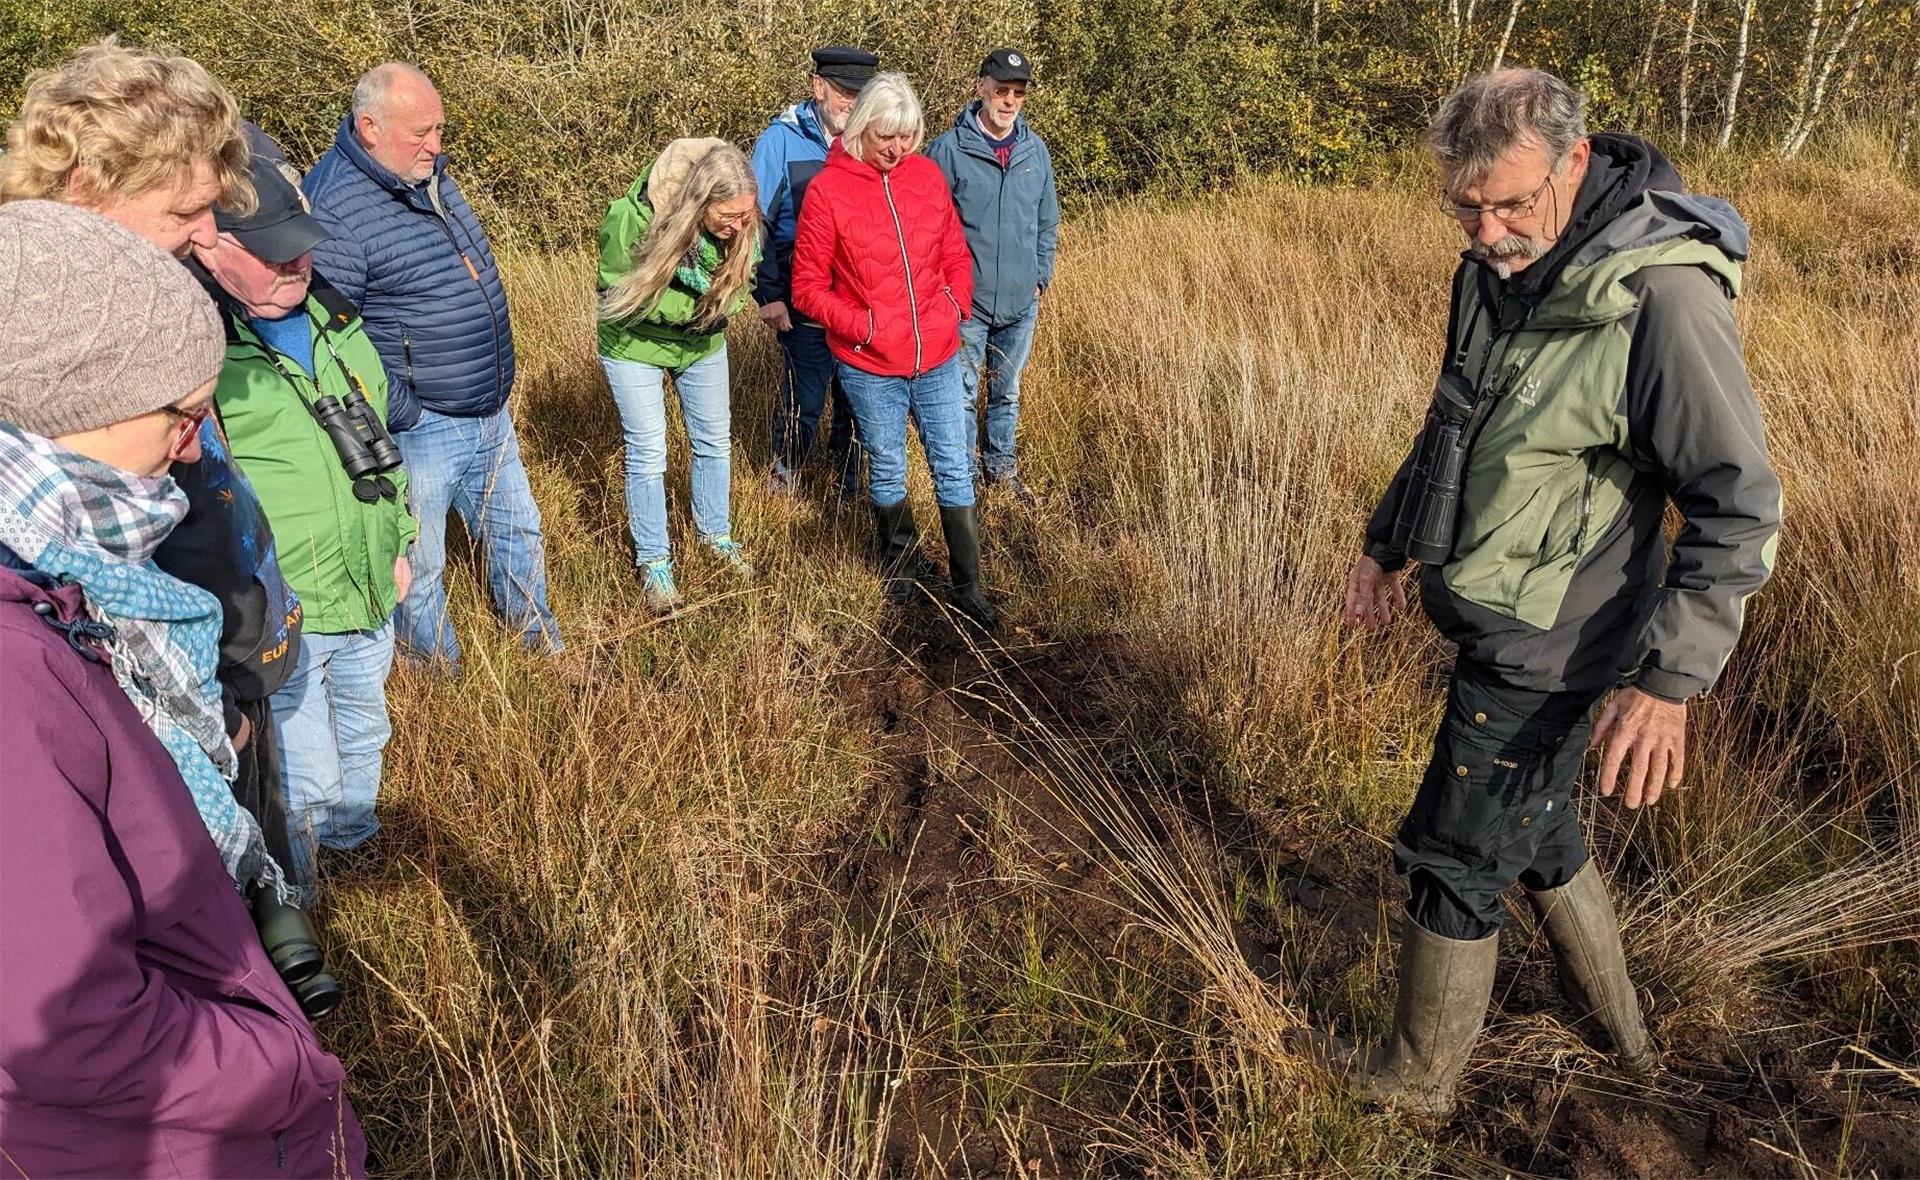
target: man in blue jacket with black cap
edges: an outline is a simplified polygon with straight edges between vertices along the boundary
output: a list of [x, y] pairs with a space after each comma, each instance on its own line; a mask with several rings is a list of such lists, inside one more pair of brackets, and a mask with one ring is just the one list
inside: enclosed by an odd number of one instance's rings
[[484, 232], [451, 175], [441, 151], [445, 109], [429, 78], [412, 65], [388, 61], [363, 76], [333, 145], [304, 180], [314, 214], [333, 236], [315, 248], [314, 266], [362, 312], [364, 325], [387, 370], [390, 391], [389, 424], [405, 460], [419, 533], [411, 555], [413, 583], [395, 617], [397, 638], [413, 655], [457, 666], [461, 651], [447, 615], [444, 584], [446, 515], [455, 509], [483, 550], [494, 602], [530, 647], [557, 652], [562, 642], [548, 602], [542, 526], [507, 405], [515, 374], [513, 342], [504, 287]]
[[926, 152], [948, 179], [974, 262], [973, 316], [961, 323], [963, 376], [967, 417], [978, 438], [977, 398], [983, 363], [987, 372], [986, 434], [975, 459], [976, 479], [983, 470], [989, 484], [1026, 500], [1028, 492], [1018, 477], [1015, 450], [1020, 378], [1032, 347], [1040, 296], [1052, 280], [1059, 216], [1056, 180], [1048, 149], [1021, 114], [1032, 79], [1031, 60], [1020, 49], [1004, 48], [993, 51], [982, 64], [975, 101], [959, 114], [953, 127], [932, 143]]
[[807, 185], [824, 168], [831, 143], [840, 135], [853, 104], [878, 67], [878, 58], [870, 52], [844, 46], [824, 46], [812, 52], [811, 98], [782, 110], [755, 142], [751, 158], [766, 228], [764, 252], [753, 291], [762, 321], [775, 331], [784, 360], [772, 425], [773, 482], [780, 490], [795, 490], [800, 469], [811, 450], [830, 392], [833, 404], [828, 441], [828, 457], [841, 495], [850, 502], [861, 499], [860, 451], [855, 446], [853, 415], [838, 386], [824, 328], [793, 312], [790, 305], [791, 262], [800, 209]]

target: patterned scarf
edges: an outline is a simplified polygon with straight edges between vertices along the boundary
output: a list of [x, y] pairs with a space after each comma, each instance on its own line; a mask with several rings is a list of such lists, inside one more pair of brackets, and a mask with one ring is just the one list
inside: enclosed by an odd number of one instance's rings
[[722, 264], [721, 250], [716, 242], [706, 232], [701, 232], [689, 248], [675, 272], [676, 279], [697, 297], [704, 297], [710, 289], [713, 277]]
[[278, 865], [271, 859], [255, 818], [239, 806], [229, 784], [238, 762], [225, 732], [216, 668], [222, 609], [212, 594], [163, 574], [151, 561], [153, 551], [187, 513], [187, 498], [170, 477], [144, 478], [68, 450], [44, 438], [0, 422], [0, 540], [33, 568], [80, 585], [89, 616], [114, 628], [110, 646], [115, 677], [176, 764], [225, 866], [238, 885], [272, 886], [284, 900], [292, 899]]

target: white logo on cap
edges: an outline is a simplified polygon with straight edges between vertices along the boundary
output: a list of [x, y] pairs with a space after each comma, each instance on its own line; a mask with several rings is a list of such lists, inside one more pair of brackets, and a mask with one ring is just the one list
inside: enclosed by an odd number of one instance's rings
[[1022, 58], [1018, 53], [1009, 54], [1008, 59], [1009, 64], [1015, 66], [1019, 66], [1023, 64]]

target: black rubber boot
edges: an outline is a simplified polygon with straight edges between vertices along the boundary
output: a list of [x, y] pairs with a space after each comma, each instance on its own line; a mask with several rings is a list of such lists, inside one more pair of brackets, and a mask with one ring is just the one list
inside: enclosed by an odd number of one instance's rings
[[903, 499], [896, 504], [887, 506], [875, 505], [874, 512], [884, 586], [889, 600], [897, 604], [906, 602], [912, 597], [915, 583], [931, 576], [932, 570], [919, 546], [920, 538], [907, 500]]
[[998, 625], [998, 613], [982, 592], [979, 575], [980, 565], [978, 531], [975, 507], [941, 507], [942, 527], [949, 551], [949, 564], [954, 604], [984, 630], [991, 631]]

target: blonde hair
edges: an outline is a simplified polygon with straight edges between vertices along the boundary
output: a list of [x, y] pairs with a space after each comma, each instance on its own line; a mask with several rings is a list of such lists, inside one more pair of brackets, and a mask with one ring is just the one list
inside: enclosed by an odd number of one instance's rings
[[841, 137], [844, 150], [856, 159], [864, 160], [864, 136], [870, 129], [883, 136], [911, 131], [914, 138], [910, 151], [917, 151], [924, 141], [925, 124], [922, 106], [905, 74], [897, 72], [884, 72], [875, 75], [862, 90], [850, 113]]
[[[653, 312], [679, 268], [696, 249], [704, 228], [704, 214], [711, 205], [743, 196], [757, 197], [757, 184], [745, 154], [725, 141], [682, 139], [671, 142], [652, 165], [646, 195], [654, 213], [647, 233], [633, 246], [631, 269], [601, 295], [598, 319], [604, 323], [618, 323]], [[719, 321], [735, 298], [749, 287], [753, 276], [755, 248], [762, 228], [757, 215], [731, 239], [720, 243], [721, 262], [706, 293], [697, 298], [694, 327], [706, 327]]]
[[222, 206], [246, 215], [255, 208], [256, 198], [249, 178], [250, 156], [237, 102], [229, 91], [193, 59], [122, 46], [111, 36], [79, 50], [55, 69], [37, 71], [29, 77], [18, 115], [7, 129], [7, 151], [0, 158], [0, 202], [21, 199], [48, 199], [73, 203], [109, 196], [136, 196], [163, 185], [182, 184], [198, 162], [210, 166], [219, 184]]

